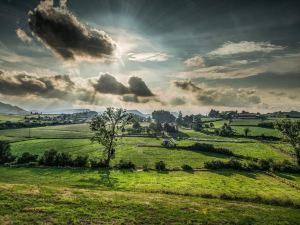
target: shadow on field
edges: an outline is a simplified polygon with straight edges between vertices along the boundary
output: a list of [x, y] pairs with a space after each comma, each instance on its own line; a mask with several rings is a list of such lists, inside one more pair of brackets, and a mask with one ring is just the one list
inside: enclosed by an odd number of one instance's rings
[[111, 171], [109, 170], [101, 170], [97, 173], [99, 173], [99, 177], [92, 177], [80, 179], [79, 181], [81, 184], [76, 185], [76, 187], [94, 189], [92, 188], [97, 188], [97, 189], [105, 187], [106, 188], [113, 189], [117, 187], [118, 185], [118, 179], [114, 177], [111, 176]]
[[186, 138], [191, 136], [183, 132], [179, 131], [175, 133], [170, 133], [169, 135], [174, 138]]
[[250, 172], [244, 172], [233, 170], [227, 169], [229, 170], [226, 169], [222, 170], [210, 170], [210, 172], [220, 175], [229, 177], [228, 176], [238, 175], [236, 174], [243, 176], [253, 179], [256, 179], [257, 177], [258, 176], [254, 173]]

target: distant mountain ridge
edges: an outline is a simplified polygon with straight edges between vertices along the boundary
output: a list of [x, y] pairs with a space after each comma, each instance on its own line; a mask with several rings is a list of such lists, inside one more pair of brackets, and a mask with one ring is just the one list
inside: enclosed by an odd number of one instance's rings
[[17, 106], [15, 106], [1, 102], [0, 103], [0, 114], [26, 114], [29, 112]]
[[140, 116], [141, 117], [146, 118], [147, 116], [148, 115], [144, 114], [137, 110], [126, 110], [127, 113], [129, 113]]

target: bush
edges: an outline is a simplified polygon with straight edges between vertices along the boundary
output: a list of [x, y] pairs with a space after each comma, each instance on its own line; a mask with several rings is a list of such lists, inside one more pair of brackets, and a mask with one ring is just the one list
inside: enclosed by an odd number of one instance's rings
[[275, 164], [273, 164], [273, 170], [275, 171], [284, 172], [295, 173], [300, 171], [300, 168], [297, 166], [293, 164], [289, 161], [288, 160], [284, 160], [283, 162]]
[[98, 160], [90, 160], [90, 164], [92, 168], [107, 168], [107, 166], [105, 162], [101, 159], [102, 160], [96, 161]]
[[73, 163], [70, 154], [66, 153], [57, 153], [54, 160], [54, 164], [57, 166], [61, 166], [64, 167], [68, 166], [72, 166]]
[[123, 169], [127, 170], [131, 169], [135, 170], [136, 168], [135, 164], [130, 161], [128, 161], [120, 160], [118, 164], [117, 164], [114, 166], [118, 169]]
[[246, 169], [241, 162], [235, 159], [231, 159], [227, 162], [224, 162], [219, 160], [209, 161], [211, 162], [206, 162], [204, 163], [204, 167], [208, 169], [231, 169], [240, 170], [244, 170]]
[[157, 170], [161, 171], [166, 170], [166, 165], [164, 161], [158, 161], [160, 162], [156, 162], [155, 165], [156, 170]]
[[51, 150], [45, 151], [43, 156], [41, 157], [39, 161], [40, 165], [51, 166], [56, 166], [56, 164], [55, 164], [58, 152], [56, 150], [52, 149]]
[[149, 171], [149, 169], [148, 164], [144, 164], [143, 167], [143, 171]]
[[193, 170], [192, 166], [185, 164], [180, 167], [185, 171], [193, 171]]
[[204, 168], [211, 169], [221, 169], [226, 168], [226, 166], [225, 162], [218, 160], [214, 160], [212, 161], [204, 162]]
[[261, 122], [263, 123], [258, 123], [258, 125], [256, 126], [264, 128], [269, 128], [274, 129], [274, 123], [272, 122]]
[[86, 167], [88, 165], [89, 159], [88, 161], [88, 156], [77, 156], [73, 161], [73, 166], [76, 167]]
[[274, 163], [272, 159], [267, 159], [269, 160], [263, 159], [259, 159], [261, 160], [258, 160], [259, 169], [265, 171], [272, 170], [273, 166]]
[[21, 156], [17, 158], [17, 164], [21, 164], [33, 162], [37, 162], [38, 156], [39, 155], [34, 155], [28, 152], [24, 152]]
[[208, 144], [196, 142], [193, 145], [186, 147], [190, 150], [197, 151], [212, 152], [216, 153], [223, 154], [231, 156], [234, 156], [234, 153], [228, 149], [224, 148], [215, 148], [212, 144]]
[[0, 141], [0, 164], [8, 163], [13, 161], [15, 160], [15, 156], [12, 155], [11, 152], [10, 144], [9, 143], [4, 141]]

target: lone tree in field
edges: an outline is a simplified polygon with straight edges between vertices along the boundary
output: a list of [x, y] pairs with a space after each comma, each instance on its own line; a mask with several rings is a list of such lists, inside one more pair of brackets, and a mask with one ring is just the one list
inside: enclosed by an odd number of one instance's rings
[[280, 120], [275, 122], [275, 128], [278, 129], [289, 142], [292, 145], [294, 149], [297, 161], [297, 163], [300, 167], [300, 120], [294, 121], [286, 119], [284, 120]]
[[99, 116], [93, 118], [90, 124], [90, 129], [94, 132], [94, 136], [91, 138], [92, 142], [97, 142], [104, 146], [103, 156], [104, 154], [104, 164], [109, 168], [110, 160], [115, 157], [117, 143], [119, 139], [118, 132], [123, 130], [123, 128], [131, 121], [131, 115], [127, 114], [125, 110], [121, 109], [115, 109], [109, 106], [104, 113]]
[[246, 137], [248, 137], [248, 135], [251, 131], [248, 127], [244, 129], [245, 138]]

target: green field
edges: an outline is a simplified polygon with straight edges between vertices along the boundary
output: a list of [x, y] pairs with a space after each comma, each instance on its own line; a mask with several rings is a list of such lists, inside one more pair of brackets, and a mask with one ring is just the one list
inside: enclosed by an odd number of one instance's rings
[[[185, 138], [177, 141], [177, 149], [161, 148], [162, 138], [140, 137], [123, 137], [118, 145], [116, 157], [112, 162], [112, 166], [121, 160], [130, 160], [137, 166], [138, 170], [133, 172], [110, 170], [39, 168], [16, 168], [0, 167], [0, 224], [294, 224], [299, 224], [300, 218], [299, 208], [300, 204], [300, 174], [276, 173], [278, 179], [259, 172], [244, 172], [229, 170], [208, 171], [203, 169], [204, 162], [215, 160], [230, 160], [228, 156], [214, 153], [190, 151], [180, 148], [198, 142], [211, 144], [217, 147], [231, 149], [235, 154], [262, 159], [272, 158], [276, 162], [287, 160], [295, 163], [292, 147], [284, 141], [263, 141], [251, 139], [251, 135], [256, 136], [262, 134], [279, 137], [277, 130], [255, 127], [254, 121], [243, 121], [244, 125], [239, 121], [235, 121], [239, 126], [233, 126], [237, 133], [243, 134], [243, 130], [248, 124], [251, 131], [250, 138], [240, 137], [222, 137], [214, 135], [210, 135], [188, 129], [181, 129], [177, 136]], [[101, 159], [103, 147], [90, 141], [91, 134], [88, 124], [75, 124], [43, 127], [0, 130], [0, 140], [6, 140], [10, 141], [13, 154], [20, 155], [24, 152], [41, 155], [47, 150], [54, 149], [60, 152], [68, 152], [74, 157], [78, 155], [87, 155], [91, 158]], [[156, 161], [164, 160], [168, 169], [180, 170], [184, 163], [201, 170], [192, 172], [176, 171], [157, 172], [153, 171], [144, 172], [140, 169], [145, 166], [154, 169]], [[215, 127], [220, 127], [227, 121], [214, 121]]]
[[[0, 202], [4, 207], [0, 207], [0, 222], [8, 224], [34, 224], [47, 222], [51, 224], [100, 224], [104, 223], [113, 224], [236, 224], [298, 224], [300, 217], [299, 210], [292, 207], [285, 207], [275, 206], [279, 200], [290, 200], [296, 204], [300, 203], [299, 191], [279, 182], [274, 178], [259, 174], [239, 173], [235, 171], [224, 171], [219, 173], [205, 172], [198, 172], [193, 174], [182, 172], [159, 173], [155, 172], [133, 172], [68, 170], [64, 169], [24, 169], [0, 168]], [[266, 204], [250, 202], [254, 197], [270, 203]], [[221, 196], [232, 196], [237, 200], [224, 200]]]

